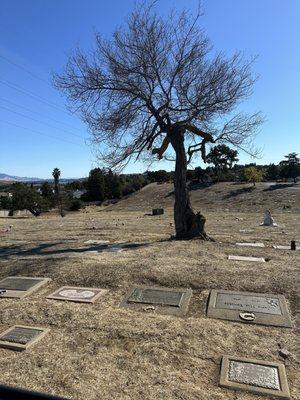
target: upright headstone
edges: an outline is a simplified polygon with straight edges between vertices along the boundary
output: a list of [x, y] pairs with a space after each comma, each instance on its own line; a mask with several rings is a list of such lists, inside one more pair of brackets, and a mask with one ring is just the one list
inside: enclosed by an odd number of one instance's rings
[[160, 215], [164, 214], [164, 209], [162, 208], [156, 208], [158, 209], [153, 209], [152, 211], [152, 215]]
[[270, 210], [266, 209], [268, 210], [265, 210], [263, 223], [260, 225], [265, 226], [277, 226], [277, 225], [274, 221], [273, 216], [272, 218]]

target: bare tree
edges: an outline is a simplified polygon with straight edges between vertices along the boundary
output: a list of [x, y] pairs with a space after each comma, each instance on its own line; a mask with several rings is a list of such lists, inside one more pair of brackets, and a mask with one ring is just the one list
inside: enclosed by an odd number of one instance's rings
[[71, 56], [64, 72], [54, 77], [55, 85], [66, 94], [72, 105], [79, 111], [92, 132], [95, 142], [101, 146], [101, 160], [111, 168], [124, 167], [133, 157], [137, 159], [146, 153], [156, 155], [159, 159], [168, 158], [166, 151], [170, 147], [175, 155], [175, 176], [174, 180], [175, 196], [174, 214], [176, 234], [176, 238], [189, 238], [197, 236], [208, 238], [204, 230], [205, 218], [199, 213], [195, 213], [192, 209], [186, 183], [187, 165], [198, 152], [205, 162], [206, 156], [206, 145], [210, 143], [225, 142], [251, 153], [250, 142], [253, 135], [262, 121], [260, 113], [249, 115], [233, 112], [240, 102], [251, 94], [254, 81], [250, 69], [253, 60], [247, 61], [240, 54], [236, 54], [229, 58], [220, 53], [214, 55], [208, 39], [198, 26], [200, 13], [193, 17], [185, 11], [179, 15], [172, 14], [170, 18], [165, 20], [155, 12], [152, 5], [139, 7], [130, 14], [124, 26], [116, 30], [110, 40], [106, 40], [96, 33], [96, 48], [87, 56], [78, 50]]

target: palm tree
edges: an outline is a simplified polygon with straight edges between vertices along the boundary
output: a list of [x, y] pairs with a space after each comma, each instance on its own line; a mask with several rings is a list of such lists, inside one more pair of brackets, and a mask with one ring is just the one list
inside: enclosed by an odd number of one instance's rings
[[54, 168], [52, 174], [52, 175], [54, 179], [54, 184], [55, 194], [58, 195], [59, 191], [59, 178], [61, 174], [61, 172], [58, 168]]

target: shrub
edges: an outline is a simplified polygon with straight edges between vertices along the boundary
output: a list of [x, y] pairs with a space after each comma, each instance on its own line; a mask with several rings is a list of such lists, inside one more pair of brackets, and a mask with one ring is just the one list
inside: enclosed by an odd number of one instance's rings
[[77, 199], [73, 199], [71, 202], [69, 209], [71, 211], [78, 211], [83, 208], [84, 208], [84, 204], [81, 200]]

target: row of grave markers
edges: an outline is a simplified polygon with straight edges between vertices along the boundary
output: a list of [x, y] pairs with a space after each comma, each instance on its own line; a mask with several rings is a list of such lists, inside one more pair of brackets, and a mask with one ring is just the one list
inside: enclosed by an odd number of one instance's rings
[[[281, 295], [231, 291], [225, 290], [211, 290], [208, 300], [207, 309], [207, 317], [256, 324], [291, 328], [292, 324], [285, 297]], [[221, 366], [220, 385], [228, 388], [246, 390], [259, 393], [272, 395], [284, 399], [290, 398], [284, 364], [280, 363], [240, 358], [227, 356], [223, 356]], [[187, 313], [189, 305], [193, 292], [189, 289], [175, 289], [147, 286], [138, 286], [130, 289], [119, 306], [135, 310], [146, 311], [150, 310], [165, 314], [169, 314], [181, 316]], [[0, 336], [0, 347], [21, 351], [27, 349], [41, 339], [49, 332], [47, 328], [16, 325], [3, 332]], [[13, 298], [24, 298], [52, 280], [50, 278], [8, 277], [0, 281], [0, 297]], [[46, 297], [51, 299], [93, 303], [109, 291], [105, 289], [63, 286]]]

